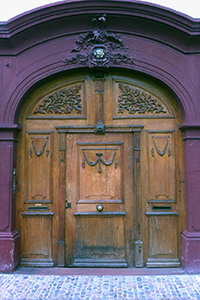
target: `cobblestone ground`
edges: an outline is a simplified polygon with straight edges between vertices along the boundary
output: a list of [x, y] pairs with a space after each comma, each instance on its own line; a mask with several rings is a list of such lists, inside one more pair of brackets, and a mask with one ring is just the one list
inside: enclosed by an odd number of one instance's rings
[[0, 274], [0, 299], [7, 299], [12, 300], [16, 299], [20, 300], [39, 299], [72, 299], [77, 300], [90, 299], [94, 300], [121, 299], [150, 299], [154, 300], [159, 299], [167, 300], [184, 299], [200, 299], [200, 275], [175, 275], [147, 276], [103, 276], [99, 275], [93, 276], [72, 276], [64, 275], [60, 276], [44, 275], [30, 275], [8, 274]]

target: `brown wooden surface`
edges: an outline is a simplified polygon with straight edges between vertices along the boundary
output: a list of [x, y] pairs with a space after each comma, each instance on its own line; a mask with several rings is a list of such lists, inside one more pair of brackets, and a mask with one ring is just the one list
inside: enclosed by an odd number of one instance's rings
[[[128, 77], [121, 74], [98, 76], [92, 77], [85, 73], [71, 76], [64, 75], [58, 79], [52, 79], [31, 93], [22, 110], [21, 119], [23, 130], [19, 135], [17, 175], [17, 227], [21, 234], [21, 263], [26, 266], [62, 266], [143, 267], [167, 267], [180, 265], [180, 234], [184, 229], [184, 181], [182, 136], [178, 128], [181, 120], [177, 106], [171, 95], [161, 87], [144, 77], [136, 76]], [[97, 211], [97, 205], [103, 205], [103, 211]]]
[[[68, 134], [67, 154], [70, 166], [67, 178], [67, 199], [70, 200], [72, 208], [67, 211], [66, 222], [71, 224], [67, 225], [66, 238], [70, 235], [73, 229], [69, 226], [73, 223], [73, 228], [76, 228], [75, 240], [76, 248], [72, 249], [75, 260], [75, 265], [89, 266], [102, 264], [109, 266], [118, 265], [123, 267], [126, 263], [125, 256], [124, 217], [125, 219], [124, 202], [130, 203], [130, 194], [124, 197], [124, 182], [133, 188], [133, 176], [127, 178], [124, 161], [126, 156], [124, 149], [127, 148], [127, 134], [119, 134], [111, 133], [103, 135], [86, 134], [78, 135], [74, 135]], [[97, 207], [100, 203], [103, 207], [103, 212], [98, 212]], [[101, 157], [102, 161], [98, 160], [98, 153], [102, 153]], [[74, 216], [74, 211], [80, 212], [80, 214]], [[97, 161], [95, 165], [91, 164]], [[106, 166], [104, 163], [110, 163]], [[107, 213], [106, 219], [104, 213]], [[71, 221], [67, 221], [69, 217]], [[73, 150], [73, 157], [71, 154]]]

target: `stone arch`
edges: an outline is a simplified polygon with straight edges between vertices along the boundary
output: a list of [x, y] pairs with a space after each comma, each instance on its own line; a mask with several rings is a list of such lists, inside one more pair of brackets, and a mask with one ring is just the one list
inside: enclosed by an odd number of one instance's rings
[[[184, 70], [180, 70], [180, 65], [181, 61], [176, 65], [164, 59], [170, 52], [175, 50], [181, 53], [186, 53], [190, 51], [176, 44], [174, 40], [176, 37], [174, 32], [176, 32], [179, 39], [184, 41], [184, 35], [189, 32], [185, 29], [191, 27], [191, 20], [186, 18], [181, 15], [155, 5], [134, 2], [114, 1], [107, 1], [105, 7], [105, 11], [108, 15], [108, 30], [112, 32], [112, 27], [114, 28], [113, 33], [118, 32], [122, 32], [119, 37], [123, 37], [124, 45], [124, 49], [128, 46], [129, 49], [128, 54], [133, 60], [133, 64], [128, 61], [124, 64], [118, 61], [118, 67], [136, 70], [146, 73], [158, 79], [171, 89], [173, 90], [180, 105], [186, 124], [189, 120], [188, 110], [193, 117], [197, 112], [195, 101], [198, 99], [198, 93], [191, 80], [184, 76]], [[15, 79], [10, 81], [8, 88], [6, 88], [3, 94], [5, 101], [2, 106], [3, 117], [3, 122], [12, 123], [15, 118], [13, 114], [24, 94], [31, 86], [41, 79], [54, 73], [69, 69], [88, 66], [82, 64], [73, 62], [70, 66], [66, 64], [66, 58], [73, 56], [70, 51], [75, 48], [78, 37], [77, 32], [91, 32], [93, 27], [90, 22], [92, 18], [98, 14], [101, 6], [100, 2], [95, 3], [95, 14], [88, 14], [88, 10], [91, 2], [85, 3], [78, 1], [74, 3], [58, 3], [56, 6], [57, 16], [52, 11], [52, 6], [55, 10], [55, 6], [50, 5], [42, 9], [37, 9], [31, 14], [26, 14], [13, 20], [10, 25], [9, 29], [12, 33], [9, 38], [14, 39], [18, 57], [21, 53], [26, 58], [26, 53], [32, 50], [43, 56], [37, 63], [37, 59], [20, 70], [20, 73], [16, 74]], [[46, 53], [51, 49], [51, 44], [59, 42], [62, 36], [65, 38], [70, 35], [69, 47], [62, 48], [62, 56], [56, 52], [52, 54], [50, 59], [48, 55], [43, 55], [43, 51], [39, 52], [39, 45], [43, 46], [48, 45]], [[156, 44], [155, 50], [162, 51], [164, 55], [156, 57], [151, 53], [139, 52], [142, 45], [134, 46], [139, 39], [149, 41], [153, 40], [147, 45], [151, 48]], [[27, 33], [34, 37], [36, 25], [41, 27], [41, 31], [49, 37], [45, 39], [38, 35], [34, 40], [28, 39], [27, 45], [23, 47], [15, 36], [17, 33], [27, 39]], [[86, 27], [77, 29], [73, 27], [65, 30], [61, 24], [62, 18], [72, 18], [75, 25], [79, 22]], [[144, 22], [143, 28], [147, 28], [151, 26], [150, 34], [138, 29], [133, 30], [135, 23]], [[52, 34], [45, 24], [52, 24], [56, 27], [57, 26], [60, 32], [55, 32]], [[173, 43], [165, 33], [166, 25], [172, 36]], [[124, 20], [124, 25], [117, 28], [118, 17]], [[8, 60], [5, 64], [7, 69], [12, 69], [12, 63]], [[160, 28], [156, 32], [154, 22], [158, 22]], [[113, 5], [116, 5], [113, 15], [109, 16], [113, 10]], [[127, 19], [126, 12], [129, 11], [130, 16]], [[124, 35], [125, 28], [129, 36]], [[7, 30], [7, 23], [2, 29]], [[111, 66], [116, 68], [116, 62]], [[80, 5], [83, 5], [80, 11]]]
[[[184, 123], [188, 123], [190, 120], [189, 111], [193, 116], [196, 114], [195, 105], [189, 91], [193, 89], [185, 81], [185, 85], [172, 74], [168, 74], [167, 70], [162, 70], [162, 74], [159, 69], [152, 69], [151, 66], [146, 64], [145, 67], [139, 67], [135, 68], [130, 65], [122, 68], [111, 68], [114, 70], [118, 70], [137, 71], [142, 74], [149, 76], [159, 81], [161, 86], [165, 86], [173, 95], [179, 106], [182, 114]], [[35, 72], [30, 74], [22, 81], [19, 77], [19, 83], [20, 84], [16, 85], [17, 77], [15, 83], [11, 83], [8, 89], [3, 96], [8, 100], [4, 109], [2, 106], [2, 110], [5, 109], [3, 121], [7, 123], [17, 122], [19, 114], [20, 108], [26, 96], [26, 93], [36, 85], [40, 84], [40, 81], [46, 80], [50, 77], [55, 76], [60, 73], [67, 71], [62, 68], [58, 68], [52, 69], [52, 67], [49, 71], [44, 73], [43, 70], [35, 70]], [[86, 68], [69, 68], [68, 71], [77, 72], [86, 70]], [[12, 95], [9, 91], [13, 91]], [[88, 69], [89, 73], [91, 71]]]

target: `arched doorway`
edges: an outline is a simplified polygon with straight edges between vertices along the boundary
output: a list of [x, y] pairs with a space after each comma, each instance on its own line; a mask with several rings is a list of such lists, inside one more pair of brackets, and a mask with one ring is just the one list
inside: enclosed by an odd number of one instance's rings
[[66, 73], [49, 79], [39, 85], [29, 94], [21, 112], [20, 121], [23, 125], [23, 131], [19, 133], [18, 154], [18, 170], [20, 174], [17, 195], [17, 229], [21, 234], [21, 266], [43, 266], [132, 267], [180, 267], [180, 243], [181, 233], [184, 229], [184, 183], [182, 135], [179, 129], [181, 118], [178, 106], [170, 93], [162, 85], [148, 77], [135, 72], [121, 72]]

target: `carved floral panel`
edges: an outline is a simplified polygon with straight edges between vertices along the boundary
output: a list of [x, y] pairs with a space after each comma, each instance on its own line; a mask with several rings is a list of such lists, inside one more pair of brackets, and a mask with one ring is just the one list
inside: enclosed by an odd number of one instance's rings
[[84, 90], [84, 83], [79, 83], [68, 87], [63, 87], [50, 93], [38, 101], [38, 102], [32, 110], [31, 117], [38, 118], [72, 118], [70, 117], [80, 118], [84, 116], [84, 97], [85, 99]]
[[143, 89], [139, 87], [124, 83], [120, 83], [114, 82], [114, 89], [115, 93], [114, 94], [116, 110], [115, 117], [119, 118], [132, 117], [147, 117], [145, 116], [152, 117], [162, 117], [169, 116], [169, 112], [165, 104], [158, 97]]

